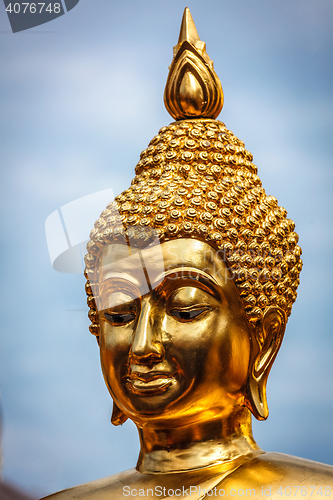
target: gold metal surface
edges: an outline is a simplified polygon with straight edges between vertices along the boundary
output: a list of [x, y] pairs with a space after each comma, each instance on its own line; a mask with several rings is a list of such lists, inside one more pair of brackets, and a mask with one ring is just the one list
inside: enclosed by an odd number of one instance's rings
[[278, 453], [271, 453], [267, 452], [249, 460], [244, 460], [242, 464], [236, 463], [233, 469], [226, 472], [219, 466], [204, 468], [200, 470], [183, 473], [165, 474], [143, 474], [133, 469], [102, 479], [60, 492], [50, 497], [55, 500], [89, 499], [100, 500], [120, 500], [137, 498], [182, 499], [200, 500], [209, 498], [220, 499], [233, 498], [240, 499], [249, 498], [258, 500], [269, 499], [278, 500], [288, 496], [298, 500], [306, 498], [330, 498], [332, 494], [332, 467], [307, 460]]
[[287, 211], [278, 205], [276, 198], [265, 193], [257, 173], [257, 168], [252, 162], [252, 154], [245, 149], [244, 144], [221, 122], [209, 119], [182, 120], [163, 128], [142, 153], [131, 186], [106, 207], [91, 233], [91, 241], [87, 244], [86, 268], [88, 300], [91, 310], [90, 317], [92, 321], [91, 332], [99, 336], [99, 323], [93, 293], [98, 295], [98, 261], [101, 249], [108, 244], [136, 239], [144, 244], [150, 229], [156, 234], [161, 242], [181, 238], [193, 238], [205, 241], [218, 250], [229, 269], [237, 285], [249, 321], [254, 322], [260, 321], [268, 307], [278, 306], [289, 316], [295, 299], [302, 265], [300, 248], [294, 222], [287, 218]]
[[112, 499], [142, 497], [161, 498], [256, 497], [280, 498], [291, 495], [296, 498], [331, 496], [333, 467], [277, 453], [265, 453], [254, 441], [251, 428], [251, 414], [260, 420], [267, 419], [266, 383], [271, 368], [282, 342], [288, 317], [295, 299], [302, 264], [295, 226], [274, 197], [266, 195], [249, 152], [241, 141], [221, 122], [214, 120], [222, 106], [222, 89], [196, 30], [189, 11], [185, 9], [178, 45], [176, 46], [165, 93], [167, 110], [179, 121], [161, 129], [142, 153], [131, 186], [108, 205], [96, 222], [87, 249], [85, 277], [92, 333], [97, 336], [104, 379], [114, 402], [112, 423], [118, 426], [130, 418], [138, 428], [141, 448], [136, 469], [56, 494], [59, 499], [85, 498]]
[[169, 70], [169, 74], [166, 85], [164, 97], [165, 106], [173, 118], [177, 120], [194, 117], [211, 118], [216, 118], [222, 110], [223, 104], [223, 93], [221, 83], [214, 70], [213, 62], [210, 59], [206, 51], [206, 45], [199, 37], [189, 9], [185, 7], [178, 43], [173, 49], [174, 57]]
[[[138, 426], [142, 447], [137, 469], [147, 473], [184, 471], [219, 464], [229, 464], [241, 457], [258, 455], [258, 448], [252, 437], [249, 412], [244, 405], [244, 388], [248, 380], [251, 352], [259, 352], [255, 341], [255, 328], [248, 323], [235, 285], [223, 261], [207, 243], [195, 240], [177, 239], [141, 250], [123, 245], [112, 245], [104, 248], [101, 255], [100, 284], [100, 316], [101, 328], [100, 345], [102, 369], [107, 386], [117, 407]], [[148, 280], [151, 291], [146, 293]], [[221, 425], [222, 421], [229, 422], [225, 427]], [[142, 262], [148, 263], [143, 269]]]

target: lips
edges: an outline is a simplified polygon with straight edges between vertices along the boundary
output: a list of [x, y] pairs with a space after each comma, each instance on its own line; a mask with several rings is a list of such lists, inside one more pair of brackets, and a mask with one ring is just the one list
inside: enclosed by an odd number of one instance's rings
[[143, 373], [134, 371], [127, 379], [129, 389], [135, 394], [154, 394], [164, 392], [172, 383], [175, 379], [174, 374], [167, 373], [163, 372], [151, 372]]

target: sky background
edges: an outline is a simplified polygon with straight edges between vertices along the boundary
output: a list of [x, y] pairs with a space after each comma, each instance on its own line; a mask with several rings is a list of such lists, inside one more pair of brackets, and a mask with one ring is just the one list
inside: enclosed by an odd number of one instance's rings
[[297, 226], [304, 263], [298, 297], [287, 327], [285, 339], [268, 381], [269, 420], [254, 423], [254, 437], [264, 450], [281, 452], [333, 464], [332, 323], [332, 94], [333, 4], [331, 0], [175, 0], [164, 2], [158, 0], [81, 0], [76, 7], [62, 17], [41, 26], [13, 35], [3, 6], [0, 2], [1, 210], [2, 285], [0, 355], [0, 401], [2, 425], [3, 478], [38, 496], [135, 467], [138, 451], [137, 431], [131, 421], [117, 428], [110, 425], [111, 401], [102, 379], [96, 339], [89, 333], [83, 275], [58, 273], [52, 268], [45, 238], [45, 221], [52, 212], [75, 199], [112, 187], [116, 195], [128, 187], [141, 152], [161, 127], [173, 121], [163, 106], [163, 93], [173, 46], [177, 43], [184, 6], [188, 6], [224, 88], [225, 102], [220, 118], [245, 144], [252, 153], [266, 192], [277, 197]]

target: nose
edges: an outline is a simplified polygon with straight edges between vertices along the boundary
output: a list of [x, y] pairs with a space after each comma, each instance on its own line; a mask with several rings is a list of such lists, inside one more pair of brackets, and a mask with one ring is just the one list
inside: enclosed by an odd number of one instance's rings
[[145, 364], [147, 365], [160, 362], [164, 359], [164, 349], [162, 344], [160, 341], [160, 336], [154, 327], [153, 315], [153, 306], [149, 301], [149, 297], [142, 300], [140, 315], [135, 329], [133, 341], [131, 349], [131, 359], [132, 363]]

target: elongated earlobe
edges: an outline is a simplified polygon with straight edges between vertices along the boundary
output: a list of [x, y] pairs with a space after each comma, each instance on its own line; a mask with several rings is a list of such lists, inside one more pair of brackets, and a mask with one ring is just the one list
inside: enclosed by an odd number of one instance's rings
[[266, 420], [268, 416], [269, 412], [267, 404], [266, 391], [266, 387], [268, 376], [282, 342], [285, 330], [287, 318], [285, 312], [278, 307], [270, 307], [266, 311], [262, 320], [259, 326], [260, 330], [258, 337], [264, 339], [259, 351], [253, 363], [247, 386], [245, 401], [246, 405], [258, 420]]
[[122, 425], [127, 419], [128, 418], [118, 407], [114, 401], [113, 402], [113, 409], [111, 419], [111, 423], [116, 426]]

